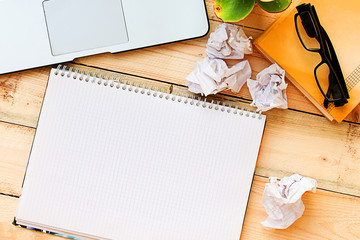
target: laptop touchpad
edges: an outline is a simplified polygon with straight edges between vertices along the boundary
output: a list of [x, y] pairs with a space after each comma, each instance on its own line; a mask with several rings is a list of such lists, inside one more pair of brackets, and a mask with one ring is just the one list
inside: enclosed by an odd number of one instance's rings
[[123, 12], [121, 0], [98, 0], [94, 1], [84, 0], [45, 0], [43, 4], [52, 53], [54, 56], [59, 55], [93, 49], [111, 46], [128, 42], [128, 36]]

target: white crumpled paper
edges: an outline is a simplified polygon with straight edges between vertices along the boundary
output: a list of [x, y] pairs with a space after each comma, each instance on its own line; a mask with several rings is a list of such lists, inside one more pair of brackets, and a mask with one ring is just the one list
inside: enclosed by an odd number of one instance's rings
[[291, 175], [293, 176], [283, 178], [279, 181], [275, 178], [270, 178], [270, 183], [266, 183], [265, 190], [264, 190], [262, 203], [266, 210], [269, 216], [262, 224], [265, 228], [272, 229], [285, 229], [291, 225], [296, 220], [301, 217], [304, 211], [305, 207], [301, 199], [302, 195], [307, 191], [311, 191], [315, 193], [317, 185], [316, 180], [306, 177], [301, 176], [297, 174]]
[[246, 82], [253, 100], [251, 106], [257, 107], [257, 111], [267, 111], [273, 108], [277, 108], [288, 109], [286, 91], [287, 85], [285, 82], [285, 71], [281, 68], [275, 63], [257, 74], [256, 80], [250, 79]]
[[230, 68], [228, 68], [226, 64], [223, 60], [219, 59], [211, 59], [207, 57], [202, 61], [196, 63], [194, 71], [189, 74], [186, 78], [186, 84], [189, 88], [189, 91], [196, 93], [200, 93], [206, 96], [210, 94], [214, 94], [221, 91], [230, 89], [232, 91], [236, 93], [240, 91], [241, 88], [244, 84], [251, 76], [251, 68], [249, 62], [246, 60], [238, 63]]
[[210, 58], [233, 59], [243, 59], [245, 54], [251, 54], [252, 52], [251, 37], [247, 37], [242, 29], [235, 25], [226, 23], [224, 23], [219, 26], [216, 29], [210, 36], [209, 40], [208, 40], [206, 52]]

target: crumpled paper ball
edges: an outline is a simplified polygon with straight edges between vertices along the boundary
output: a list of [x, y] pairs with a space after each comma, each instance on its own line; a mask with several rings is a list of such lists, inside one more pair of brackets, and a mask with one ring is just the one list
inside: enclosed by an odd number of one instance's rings
[[265, 188], [263, 195], [262, 205], [264, 206], [266, 211], [269, 216], [262, 224], [265, 228], [270, 229], [286, 229], [299, 218], [301, 217], [305, 209], [305, 207], [301, 199], [302, 195], [307, 191], [311, 191], [314, 193], [316, 192], [317, 184], [316, 180], [296, 174], [289, 177], [286, 177], [278, 181], [277, 178], [271, 177], [270, 179], [270, 183], [266, 183]]
[[274, 64], [265, 69], [256, 75], [256, 80], [250, 79], [246, 82], [253, 100], [251, 106], [257, 107], [257, 111], [261, 111], [262, 112], [267, 111], [273, 108], [278, 108], [287, 109], [287, 98], [286, 91], [287, 85], [285, 82], [285, 70], [281, 69], [275, 62]]
[[249, 62], [246, 60], [238, 63], [230, 68], [228, 68], [227, 64], [223, 60], [219, 59], [211, 59], [207, 57], [202, 61], [197, 62], [195, 66], [194, 71], [189, 74], [186, 78], [186, 84], [191, 92], [198, 93], [206, 96], [210, 94], [215, 94], [218, 92], [225, 90], [230, 90], [235, 93], [239, 92], [241, 88], [251, 76], [251, 68]]
[[210, 37], [207, 43], [207, 47], [206, 51], [207, 55], [211, 58], [230, 59], [243, 59], [245, 54], [250, 54], [253, 52], [251, 42], [251, 37], [247, 37], [242, 29], [235, 25], [226, 23], [222, 23], [224, 24], [219, 25], [214, 32], [210, 34]]

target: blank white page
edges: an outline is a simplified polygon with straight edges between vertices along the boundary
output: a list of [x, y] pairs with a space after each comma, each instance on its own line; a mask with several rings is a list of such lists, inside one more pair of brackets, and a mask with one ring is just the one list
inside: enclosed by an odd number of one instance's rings
[[257, 158], [265, 123], [265, 115], [261, 119], [243, 114], [224, 111], [209, 108], [210, 103], [190, 104], [190, 100], [186, 103], [185, 98], [173, 97], [166, 99], [164, 95], [147, 90], [143, 95], [141, 89], [136, 93], [135, 88], [123, 85], [119, 88], [101, 85], [73, 78], [74, 72], [70, 77], [58, 75], [52, 69], [29, 161], [16, 218], [19, 222], [28, 222], [46, 229], [60, 228], [62, 232], [105, 239], [197, 240], [204, 239], [238, 240], [240, 236]]

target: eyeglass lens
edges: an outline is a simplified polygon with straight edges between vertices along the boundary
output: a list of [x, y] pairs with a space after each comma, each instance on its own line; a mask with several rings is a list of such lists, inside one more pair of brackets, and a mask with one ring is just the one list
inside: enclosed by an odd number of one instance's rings
[[304, 26], [298, 28], [299, 36], [307, 49], [320, 50], [320, 44], [318, 40], [319, 35], [315, 26], [315, 24], [309, 12], [304, 12], [299, 15], [300, 16], [297, 20], [297, 25], [300, 26]]

